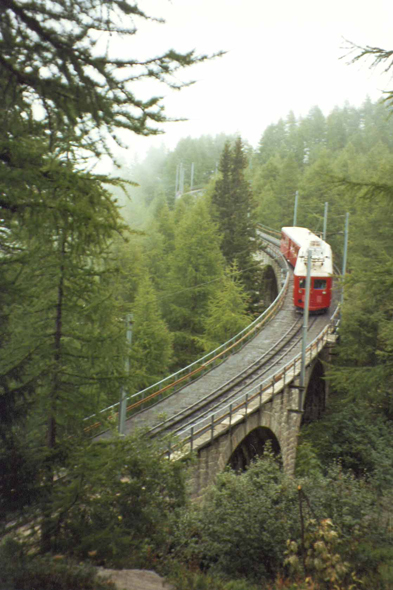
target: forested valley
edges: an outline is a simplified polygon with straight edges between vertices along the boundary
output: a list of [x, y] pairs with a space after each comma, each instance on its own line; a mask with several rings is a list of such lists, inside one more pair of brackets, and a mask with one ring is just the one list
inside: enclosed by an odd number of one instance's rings
[[[96, 576], [96, 567], [153, 569], [166, 576], [177, 590], [355, 590], [390, 590], [393, 585], [393, 322], [393, 121], [390, 102], [339, 105], [327, 116], [316, 106], [303, 118], [290, 113], [261, 132], [260, 144], [255, 148], [239, 137], [222, 135], [182, 139], [174, 150], [152, 149], [143, 160], [121, 161], [117, 177], [92, 173], [92, 160], [111, 151], [109, 139], [121, 128], [147, 136], [166, 120], [158, 99], [138, 100], [114, 70], [131, 69], [135, 78], [152, 77], [169, 86], [172, 73], [215, 56], [168, 52], [147, 63], [94, 57], [91, 27], [109, 34], [134, 35], [137, 29], [117, 25], [119, 17], [150, 18], [137, 8], [119, 0], [107, 1], [104, 12], [92, 11], [92, 0], [69, 2], [61, 18], [39, 2], [9, 1], [0, 14], [0, 116], [3, 133], [0, 138], [0, 500], [1, 512], [0, 587], [6, 589], [102, 589], [112, 587]], [[190, 502], [187, 476], [194, 457], [169, 462], [165, 453], [169, 441], [150, 440], [143, 430], [130, 437], [118, 437], [115, 412], [102, 418], [104, 427], [112, 431], [112, 438], [92, 443], [84, 419], [118, 403], [122, 390], [133, 395], [221, 345], [250, 324], [273, 300], [263, 269], [257, 260], [257, 222], [276, 229], [292, 224], [295, 193], [299, 196], [297, 224], [321, 233], [326, 201], [329, 205], [327, 239], [341, 264], [346, 212], [350, 218], [348, 262], [339, 334], [332, 364], [326, 367], [331, 392], [325, 416], [301, 430], [295, 477], [289, 478], [269, 449], [241, 475], [227, 469], [199, 503]], [[132, 345], [127, 344], [125, 317], [132, 313]]]

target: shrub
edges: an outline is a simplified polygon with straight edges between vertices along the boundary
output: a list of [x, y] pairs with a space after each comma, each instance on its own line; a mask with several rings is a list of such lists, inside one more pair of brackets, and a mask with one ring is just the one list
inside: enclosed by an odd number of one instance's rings
[[[288, 564], [284, 564], [287, 539], [300, 543], [301, 538], [300, 498], [302, 502], [303, 520], [314, 518], [318, 523], [329, 518], [333, 521], [341, 542], [335, 549], [340, 563], [348, 563], [348, 575], [354, 571], [375, 590], [388, 590], [391, 573], [390, 566], [393, 552], [390, 543], [393, 502], [387, 497], [383, 498], [371, 482], [343, 470], [340, 464], [332, 464], [325, 475], [318, 469], [308, 477], [296, 481], [286, 477], [272, 457], [267, 456], [254, 462], [241, 477], [230, 471], [221, 474], [202, 505], [183, 511], [176, 530], [174, 557], [188, 564], [192, 568], [236, 579], [243, 578], [252, 583], [270, 583], [279, 575], [284, 575], [282, 588], [294, 586], [299, 582], [301, 588], [321, 588], [319, 579], [299, 580], [295, 577], [288, 578], [289, 571]], [[303, 496], [299, 496], [298, 485], [303, 489]], [[345, 577], [342, 587], [348, 582]], [[278, 589], [281, 582], [275, 582]]]
[[304, 475], [306, 471], [304, 466], [314, 469], [322, 464], [327, 466], [336, 461], [340, 461], [344, 470], [350, 470], [357, 476], [371, 476], [381, 489], [388, 489], [393, 487], [393, 449], [391, 443], [393, 432], [393, 424], [388, 421], [382, 415], [363, 403], [355, 404], [338, 400], [331, 405], [327, 414], [323, 419], [308, 426], [302, 430], [301, 444], [298, 450], [297, 466], [299, 475]]
[[[372, 480], [356, 477], [352, 472], [344, 471], [340, 463], [335, 463], [330, 466], [325, 475], [316, 475], [302, 480], [303, 489], [308, 498], [312, 511], [307, 508], [307, 516], [316, 518], [320, 521], [325, 518], [330, 518], [336, 526], [342, 541], [340, 552], [342, 559], [350, 564], [351, 571], [356, 570], [360, 578], [376, 580], [379, 576], [378, 570], [383, 563], [387, 564], [392, 560], [391, 539], [391, 525], [393, 514], [393, 503], [391, 493], [382, 495], [378, 487], [372, 486]], [[380, 587], [374, 582], [371, 587], [375, 590]]]
[[287, 542], [287, 557], [285, 562], [293, 573], [298, 574], [302, 572], [306, 577], [315, 580], [321, 589], [330, 590], [344, 590], [349, 584], [353, 586], [352, 590], [357, 590], [357, 582], [362, 583], [356, 577], [354, 572], [350, 573], [350, 564], [342, 560], [339, 545], [343, 542], [330, 519], [324, 519], [317, 525], [315, 520], [310, 519], [306, 521], [304, 529], [304, 536], [301, 543], [289, 540]]
[[210, 491], [202, 505], [184, 513], [179, 525], [175, 541], [177, 558], [199, 567], [234, 578], [246, 578], [251, 581], [259, 581], [272, 577], [282, 566], [287, 538], [298, 533], [299, 525], [296, 490], [293, 482], [283, 474], [273, 457], [269, 456], [261, 460], [254, 462], [243, 475], [239, 476], [234, 471], [226, 471], [218, 477], [217, 483]]
[[115, 590], [114, 585], [97, 578], [95, 569], [90, 566], [78, 564], [69, 560], [57, 559], [51, 556], [33, 556], [25, 554], [20, 544], [8, 538], [0, 548], [0, 589], [5, 590], [30, 590], [34, 589], [45, 590]]
[[200, 571], [190, 571], [184, 566], [177, 565], [177, 567], [173, 568], [168, 579], [171, 585], [177, 590], [259, 590], [261, 589], [244, 579], [238, 580], [226, 580], [219, 576], [204, 573]]
[[128, 438], [93, 443], [75, 458], [66, 483], [57, 489], [57, 522], [54, 528], [56, 551], [82, 559], [89, 559], [102, 565], [110, 565], [114, 567], [152, 567], [160, 554], [165, 551], [170, 539], [171, 515], [186, 503], [186, 471], [181, 461], [168, 461], [159, 442], [155, 442], [139, 434]]

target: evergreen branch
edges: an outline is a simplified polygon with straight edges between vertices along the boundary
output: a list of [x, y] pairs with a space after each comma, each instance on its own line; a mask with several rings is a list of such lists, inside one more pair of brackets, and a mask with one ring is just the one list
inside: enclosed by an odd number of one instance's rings
[[[113, 380], [124, 381], [130, 377], [126, 374], [115, 376], [112, 374], [105, 376], [101, 376], [87, 377], [78, 373], [73, 373], [69, 371], [63, 371], [62, 375], [72, 378], [76, 378], [80, 384], [92, 384], [110, 381]], [[65, 384], [70, 385], [75, 385], [75, 382], [68, 382], [64, 381]]]
[[371, 46], [360, 46], [350, 41], [344, 40], [349, 44], [350, 48], [350, 53], [357, 51], [358, 53], [352, 58], [350, 63], [355, 63], [360, 60], [364, 58], [372, 58], [373, 60], [371, 67], [376, 67], [380, 64], [384, 62], [388, 62], [384, 71], [389, 72], [393, 66], [393, 50], [386, 50], [379, 47]]
[[[171, 292], [159, 297], [158, 300], [159, 301], [172, 296], [185, 292], [192, 291], [196, 291], [210, 284], [212, 284], [218, 281], [222, 281], [226, 280], [225, 274], [222, 276], [205, 282], [194, 286]], [[241, 270], [237, 270], [235, 274], [242, 274], [246, 272], [257, 268], [261, 268], [261, 263], [256, 264]]]

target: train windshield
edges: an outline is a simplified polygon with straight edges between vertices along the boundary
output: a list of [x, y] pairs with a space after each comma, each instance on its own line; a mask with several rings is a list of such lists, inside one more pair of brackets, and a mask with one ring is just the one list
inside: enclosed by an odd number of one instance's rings
[[[317, 279], [317, 278], [313, 280], [313, 285], [311, 286], [315, 289], [326, 289], [327, 283], [328, 282], [324, 279]], [[307, 279], [303, 278], [299, 280], [299, 288], [304, 289], [306, 288], [306, 280]]]
[[327, 283], [325, 279], [314, 279], [314, 283], [313, 285], [314, 289], [326, 289], [326, 285]]

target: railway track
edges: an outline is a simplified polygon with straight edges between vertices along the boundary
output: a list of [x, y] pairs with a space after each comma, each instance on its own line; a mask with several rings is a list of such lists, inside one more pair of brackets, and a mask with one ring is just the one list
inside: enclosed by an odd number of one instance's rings
[[[146, 401], [145, 397], [128, 408], [134, 408], [138, 411], [127, 419], [125, 435], [138, 428], [147, 428], [151, 437], [166, 433], [173, 433], [181, 439], [188, 434], [205, 429], [208, 422], [212, 420], [212, 432], [215, 416], [224, 414], [230, 404], [237, 408], [240, 399], [247, 399], [249, 391], [255, 392], [261, 383], [276, 379], [275, 375], [279, 375], [299, 353], [301, 346], [303, 317], [294, 311], [292, 290], [293, 272], [289, 270], [290, 275], [286, 281], [287, 287], [277, 312], [263, 322], [263, 330], [254, 332], [252, 340], [241, 338], [235, 348], [232, 343], [215, 357], [201, 365], [202, 372], [192, 369], [192, 381], [187, 383], [187, 375], [178, 380], [181, 388], [161, 399], [155, 392], [147, 398], [149, 405], [144, 407], [138, 406]], [[308, 342], [312, 341], [330, 324], [329, 316], [311, 316], [308, 328]], [[263, 239], [268, 238], [278, 252], [278, 239], [260, 234]], [[233, 353], [225, 358], [225, 354], [232, 349]], [[215, 358], [220, 360], [219, 364], [214, 363]], [[104, 432], [103, 437], [111, 434]], [[250, 398], [256, 395], [250, 392]]]
[[[170, 432], [178, 435], [195, 423], [206, 420], [221, 408], [242, 396], [257, 383], [262, 381], [277, 371], [299, 352], [301, 345], [302, 316], [297, 314], [293, 308], [291, 282], [283, 306], [273, 321], [265, 327], [263, 331], [241, 350], [227, 359], [219, 366], [193, 383], [185, 387], [173, 396], [163, 400], [154, 407], [141, 412], [127, 421], [127, 433], [140, 426], [147, 427], [152, 436]], [[311, 316], [309, 324], [309, 339], [312, 340], [324, 327], [329, 321], [328, 316]]]
[[[250, 365], [245, 368], [237, 375], [192, 405], [154, 426], [150, 430], [150, 435], [157, 435], [164, 432], [177, 435], [197, 421], [204, 419], [221, 408], [223, 404], [227, 404], [234, 400], [255, 384], [260, 381], [275, 367], [288, 356], [301, 341], [303, 321], [302, 317], [296, 320], [285, 333], [273, 346]], [[312, 318], [309, 325], [309, 331], [314, 325], [317, 318]]]

